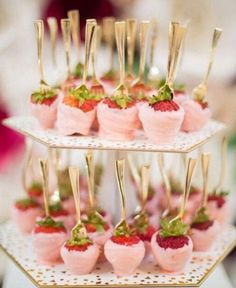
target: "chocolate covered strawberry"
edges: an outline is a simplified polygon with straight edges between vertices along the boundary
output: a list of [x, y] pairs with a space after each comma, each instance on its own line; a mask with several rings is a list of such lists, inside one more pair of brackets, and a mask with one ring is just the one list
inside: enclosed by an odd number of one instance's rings
[[174, 141], [180, 129], [184, 116], [184, 112], [181, 106], [174, 101], [173, 102], [173, 97], [172, 90], [170, 90], [168, 86], [165, 86], [156, 96], [154, 95], [150, 98], [149, 103], [145, 103], [140, 107], [139, 112], [139, 118], [142, 123], [145, 133], [149, 140], [157, 144], [168, 144]]
[[220, 227], [218, 222], [214, 220], [211, 220], [209, 216], [205, 207], [202, 207], [197, 213], [197, 214], [192, 224], [191, 223], [190, 235], [193, 242], [193, 246], [195, 251], [206, 251], [210, 249], [216, 238], [217, 238]]
[[30, 186], [29, 188], [28, 186], [27, 192], [28, 196], [33, 199], [37, 202], [41, 204], [43, 203], [43, 191], [41, 183], [37, 182], [33, 182]]
[[31, 94], [31, 111], [33, 115], [38, 121], [39, 123], [44, 129], [53, 128], [56, 120], [58, 101], [57, 91], [51, 88], [47, 89], [44, 90], [46, 91], [37, 91]]
[[223, 224], [227, 222], [229, 218], [229, 206], [227, 198], [228, 192], [222, 191], [221, 192], [217, 194], [215, 193], [208, 195], [207, 207], [210, 215], [212, 219], [216, 220], [221, 224]]
[[84, 84], [79, 87], [70, 89], [68, 93], [64, 97], [63, 102], [59, 104], [58, 110], [57, 121], [57, 125], [59, 132], [65, 135], [71, 135], [75, 133], [84, 135], [88, 135], [91, 127], [95, 119], [96, 113], [96, 107], [100, 99], [96, 96], [90, 93], [88, 89]]
[[43, 211], [39, 204], [33, 199], [31, 198], [27, 198], [16, 201], [13, 207], [12, 208], [12, 218], [15, 223], [20, 231], [26, 233], [30, 233], [34, 227], [35, 226], [35, 222], [37, 218], [43, 215]]
[[65, 241], [67, 236], [66, 230], [62, 222], [54, 221], [51, 217], [47, 217], [39, 221], [38, 221], [32, 233], [33, 248], [36, 254], [37, 259], [39, 262], [47, 264], [56, 262], [60, 260], [60, 251], [61, 247]]
[[58, 203], [52, 204], [49, 208], [51, 217], [56, 221], [59, 221], [63, 223], [65, 227], [69, 230], [74, 226], [75, 222], [73, 214], [70, 214], [67, 210], [63, 208], [62, 204], [59, 201]]
[[191, 239], [187, 234], [188, 228], [188, 224], [183, 223], [181, 219], [178, 219], [170, 221], [170, 219], [161, 219], [161, 229], [152, 236], [151, 244], [153, 253], [160, 267], [169, 272], [180, 273], [184, 271], [185, 267], [190, 259], [192, 254], [193, 246]]
[[99, 126], [99, 136], [104, 139], [113, 140], [130, 140], [134, 139], [134, 133], [138, 125], [139, 120], [138, 119], [138, 111], [134, 101], [130, 96], [122, 92], [122, 89], [117, 91], [114, 95], [109, 98], [105, 98], [102, 102], [99, 103], [97, 113], [98, 120]]

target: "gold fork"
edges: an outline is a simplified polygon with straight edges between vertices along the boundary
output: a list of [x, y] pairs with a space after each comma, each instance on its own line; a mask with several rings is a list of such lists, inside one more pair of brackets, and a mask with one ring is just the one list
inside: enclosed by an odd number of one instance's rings
[[210, 58], [208, 65], [208, 68], [205, 76], [202, 82], [197, 86], [193, 89], [192, 94], [194, 99], [202, 101], [206, 96], [207, 92], [207, 86], [208, 80], [212, 67], [214, 59], [216, 47], [217, 47], [218, 41], [221, 35], [222, 31], [221, 29], [217, 28], [214, 29], [214, 30], [211, 47]]

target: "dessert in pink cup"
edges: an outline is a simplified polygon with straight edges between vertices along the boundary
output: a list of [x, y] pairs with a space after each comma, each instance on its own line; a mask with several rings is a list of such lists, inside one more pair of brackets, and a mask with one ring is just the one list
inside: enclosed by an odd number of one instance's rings
[[26, 233], [30, 233], [34, 227], [37, 218], [42, 216], [43, 214], [43, 210], [35, 200], [31, 198], [27, 198], [16, 201], [13, 207], [11, 212], [12, 218], [17, 227], [21, 232]]
[[165, 89], [160, 95], [150, 97], [149, 103], [145, 103], [140, 107], [139, 112], [139, 118], [142, 123], [143, 128], [148, 139], [153, 143], [162, 145], [172, 143], [176, 138], [182, 124], [184, 116], [184, 111], [182, 107], [178, 104], [172, 100], [173, 96], [170, 90]]
[[56, 126], [57, 126], [59, 132], [64, 135], [71, 135], [77, 133], [83, 135], [88, 135], [91, 127], [95, 119], [96, 113], [96, 108], [98, 100], [95, 96], [91, 94], [85, 85], [75, 88], [70, 89], [64, 98], [62, 103], [59, 104], [58, 109], [57, 118], [57, 122]]
[[226, 198], [226, 197], [228, 193], [223, 191], [219, 194], [214, 194], [208, 195], [207, 207], [209, 212], [210, 218], [217, 221], [221, 224], [222, 224], [226, 223], [229, 219], [229, 214], [230, 214], [228, 202]]
[[99, 124], [99, 135], [102, 139], [113, 140], [117, 140], [124, 141], [133, 140], [135, 131], [138, 126], [138, 111], [134, 101], [132, 98], [126, 95], [116, 95], [109, 98], [105, 98], [102, 102], [100, 102], [97, 108], [97, 116]]
[[113, 267], [114, 271], [117, 276], [127, 276], [133, 274], [138, 266], [139, 266], [145, 255], [145, 247], [143, 242], [136, 236], [131, 236], [130, 234], [124, 235], [120, 235], [116, 234], [111, 237], [105, 244], [104, 248], [104, 252], [106, 259], [110, 262]]
[[186, 235], [188, 227], [189, 226], [185, 224], [179, 219], [175, 220], [170, 223], [168, 219], [163, 219], [161, 222], [161, 229], [152, 236], [151, 243], [152, 251], [157, 262], [160, 267], [165, 271], [177, 274], [182, 273], [191, 257], [192, 256], [193, 244], [190, 237]]
[[182, 130], [186, 132], [193, 132], [198, 131], [204, 127], [208, 122], [211, 116], [211, 112], [206, 102], [202, 102], [194, 100], [189, 98], [181, 103], [182, 108], [183, 107], [185, 114], [181, 129]]
[[93, 269], [96, 263], [100, 253], [99, 245], [95, 243], [86, 235], [85, 230], [83, 224], [77, 224], [75, 228], [72, 231], [72, 238], [65, 242], [65, 243], [61, 248], [61, 256], [66, 266], [72, 274], [78, 275], [82, 275], [89, 274]]
[[36, 226], [32, 232], [32, 242], [34, 251], [37, 259], [40, 263], [45, 264], [52, 264], [61, 260], [60, 255], [60, 250], [67, 237], [66, 229], [61, 222], [54, 221], [51, 217], [47, 217], [37, 222]]
[[34, 92], [31, 96], [31, 102], [30, 106], [32, 115], [37, 119], [40, 125], [43, 129], [46, 129], [53, 128], [57, 117], [57, 113], [58, 101], [57, 91], [53, 89], [49, 89], [43, 92], [39, 91]]
[[189, 233], [193, 243], [193, 247], [194, 251], [199, 251], [203, 252], [209, 250], [213, 244], [215, 240], [216, 240], [220, 230], [220, 226], [218, 222], [214, 220], [210, 220], [210, 219], [206, 211], [206, 208], [201, 208], [198, 212], [191, 226], [190, 232]]

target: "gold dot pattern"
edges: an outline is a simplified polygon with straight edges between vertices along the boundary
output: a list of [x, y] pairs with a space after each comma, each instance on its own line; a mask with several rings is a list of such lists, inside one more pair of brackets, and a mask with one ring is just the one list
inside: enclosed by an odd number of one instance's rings
[[144, 261], [133, 276], [119, 278], [113, 273], [109, 263], [98, 264], [92, 273], [87, 275], [81, 276], [72, 275], [66, 269], [63, 263], [50, 266], [43, 266], [37, 263], [32, 248], [30, 235], [24, 235], [19, 232], [12, 222], [8, 222], [0, 226], [0, 243], [2, 248], [23, 271], [28, 275], [31, 280], [39, 286], [48, 287], [110, 287], [134, 287], [140, 285], [150, 285], [151, 287], [176, 286], [182, 287], [184, 286], [199, 285], [208, 275], [214, 268], [230, 251], [235, 246], [236, 230], [233, 226], [226, 226], [210, 251], [204, 253], [194, 252], [191, 260], [187, 266], [185, 272], [180, 275], [166, 274], [155, 264], [154, 260]]
[[172, 144], [166, 145], [158, 145], [150, 143], [145, 137], [144, 133], [141, 131], [137, 131], [135, 141], [111, 141], [100, 139], [95, 133], [90, 136], [62, 136], [55, 130], [48, 130], [44, 131], [39, 128], [36, 121], [33, 117], [17, 116], [5, 120], [4, 124], [21, 133], [28, 136], [41, 143], [50, 147], [77, 149], [86, 149], [109, 150], [145, 151], [155, 152], [153, 151], [172, 152], [189, 152], [203, 144], [226, 127], [225, 125], [219, 122], [212, 120], [200, 131], [192, 133], [188, 133], [180, 132], [176, 139]]

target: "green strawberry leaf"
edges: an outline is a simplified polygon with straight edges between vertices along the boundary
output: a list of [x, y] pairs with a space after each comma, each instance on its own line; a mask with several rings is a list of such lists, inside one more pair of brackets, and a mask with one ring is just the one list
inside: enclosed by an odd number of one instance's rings
[[179, 236], [186, 235], [189, 227], [189, 225], [184, 223], [181, 219], [177, 219], [171, 222], [170, 221], [169, 219], [165, 218], [166, 219], [162, 219], [160, 223], [161, 227], [160, 234], [162, 237], [168, 237], [172, 236], [176, 237]]
[[34, 103], [42, 103], [45, 99], [49, 99], [55, 97], [57, 95], [57, 91], [54, 89], [50, 89], [46, 90], [44, 91], [46, 92], [36, 91], [31, 94], [31, 98]]
[[209, 221], [209, 216], [207, 212], [207, 209], [204, 207], [203, 207], [199, 209], [194, 219], [193, 224], [205, 223], [205, 222]]
[[51, 217], [47, 217], [44, 219], [36, 222], [37, 224], [38, 225], [42, 227], [56, 227], [54, 228], [64, 227], [63, 222], [59, 221], [56, 221], [51, 218]]

